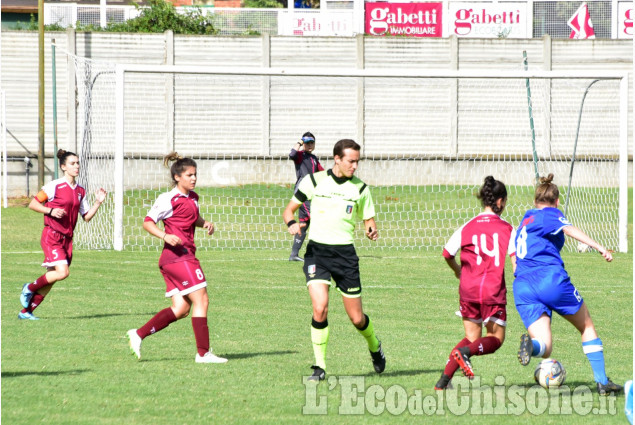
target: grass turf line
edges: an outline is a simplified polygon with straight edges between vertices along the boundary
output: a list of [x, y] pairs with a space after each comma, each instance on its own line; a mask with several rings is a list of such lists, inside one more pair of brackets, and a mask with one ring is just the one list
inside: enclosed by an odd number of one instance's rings
[[[163, 297], [164, 285], [157, 267], [158, 252], [76, 251], [68, 280], [58, 283], [37, 313], [43, 319], [37, 322], [17, 321], [19, 291], [23, 283], [41, 275], [39, 244], [41, 216], [21, 209], [2, 210], [2, 420], [6, 423], [104, 424], [245, 423], [324, 423], [325, 417], [301, 414], [306, 395], [301, 376], [310, 374], [313, 358], [309, 333], [311, 307], [299, 264], [287, 262], [288, 251], [204, 251], [198, 254], [209, 281], [211, 342], [215, 352], [230, 359], [226, 365], [195, 365], [195, 346], [189, 318], [178, 322], [143, 342], [141, 363], [128, 353], [125, 330], [139, 326], [170, 303]], [[372, 318], [388, 359], [386, 373], [374, 375], [364, 340], [350, 324], [337, 293], [333, 291], [329, 317], [331, 332], [327, 358], [328, 374], [334, 376], [363, 375], [365, 387], [401, 385], [410, 397], [418, 389], [423, 396], [436, 396], [433, 387], [454, 344], [464, 336], [460, 320], [453, 315], [458, 305], [457, 282], [439, 253], [415, 255], [383, 250], [379, 253], [360, 253], [365, 312]], [[588, 304], [605, 349], [608, 375], [618, 384], [632, 376], [632, 254], [616, 254], [614, 263], [608, 265], [598, 254], [565, 254], [565, 262], [573, 281]], [[505, 376], [505, 386], [533, 384], [535, 361], [523, 369], [516, 360], [518, 337], [524, 330], [509, 293], [507, 340], [496, 354], [474, 358], [473, 365], [483, 384], [493, 386], [496, 375]], [[579, 336], [573, 327], [557, 316], [554, 320], [554, 356], [565, 365], [569, 385], [592, 384], [592, 371], [581, 349]], [[464, 415], [455, 417], [450, 413], [425, 418], [433, 423], [515, 423], [623, 423], [623, 397], [617, 399], [615, 416], [535, 416], [527, 411], [519, 416]], [[327, 397], [329, 423], [412, 423], [415, 419], [407, 412], [394, 417], [387, 410], [378, 416], [337, 415], [342, 401], [339, 387], [329, 390], [328, 381], [319, 385], [318, 395]], [[506, 276], [511, 293], [512, 275]]]

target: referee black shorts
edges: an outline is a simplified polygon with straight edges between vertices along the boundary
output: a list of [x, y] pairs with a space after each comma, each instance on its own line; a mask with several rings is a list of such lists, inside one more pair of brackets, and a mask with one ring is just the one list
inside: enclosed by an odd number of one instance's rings
[[307, 285], [315, 283], [321, 283], [331, 285], [331, 278], [335, 281], [336, 287], [343, 296], [353, 298], [361, 296], [361, 284], [359, 270], [359, 259], [353, 245], [327, 245], [309, 241], [305, 255], [303, 268], [306, 278]]

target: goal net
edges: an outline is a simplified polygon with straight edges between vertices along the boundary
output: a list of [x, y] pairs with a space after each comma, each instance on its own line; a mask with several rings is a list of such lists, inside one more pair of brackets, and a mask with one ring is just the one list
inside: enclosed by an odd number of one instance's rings
[[[79, 105], [78, 134], [82, 147], [82, 175], [89, 181], [89, 190], [102, 185], [112, 193], [100, 214], [78, 230], [77, 246], [134, 250], [159, 250], [162, 242], [143, 231], [142, 220], [159, 194], [172, 189], [169, 170], [163, 166], [162, 157], [172, 150], [196, 160], [201, 214], [218, 228], [213, 237], [196, 236], [198, 249], [289, 249], [292, 242], [280, 215], [292, 195], [295, 179], [294, 166], [288, 155], [292, 146], [306, 130], [316, 135], [316, 154], [325, 168], [332, 166], [332, 147], [337, 140], [350, 137], [362, 145], [362, 157], [357, 175], [371, 186], [380, 237], [375, 243], [365, 239], [361, 225], [355, 235], [358, 248], [375, 250], [404, 249], [439, 251], [456, 229], [483, 209], [475, 196], [488, 174], [506, 183], [510, 197], [502, 217], [517, 227], [525, 211], [532, 207], [536, 177], [553, 173], [562, 194], [562, 209], [568, 191], [567, 216], [573, 223], [610, 249], [626, 251], [626, 78], [618, 74], [582, 75], [539, 71], [499, 73], [374, 70], [278, 70], [274, 69], [120, 65], [114, 69], [82, 59], [77, 65], [91, 70], [77, 71]], [[567, 250], [576, 250], [576, 244], [567, 241]]]

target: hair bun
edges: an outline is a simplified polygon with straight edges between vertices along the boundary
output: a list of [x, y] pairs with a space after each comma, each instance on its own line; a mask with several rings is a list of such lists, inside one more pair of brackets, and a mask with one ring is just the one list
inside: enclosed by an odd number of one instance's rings
[[178, 153], [174, 151], [172, 152], [171, 152], [164, 157], [164, 166], [168, 167], [169, 163], [183, 159], [183, 157], [178, 154]]
[[554, 178], [554, 174], [552, 173], [550, 173], [546, 176], [548, 177], [541, 177], [540, 180], [540, 184], [551, 184]]

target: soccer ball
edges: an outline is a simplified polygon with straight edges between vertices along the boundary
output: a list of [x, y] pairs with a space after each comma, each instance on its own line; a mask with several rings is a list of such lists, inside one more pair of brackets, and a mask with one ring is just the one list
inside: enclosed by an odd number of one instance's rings
[[585, 244], [581, 242], [578, 242], [577, 247], [577, 252], [582, 253], [588, 252], [590, 249], [589, 245]]
[[561, 363], [554, 359], [543, 359], [538, 365], [535, 370], [534, 375], [535, 380], [538, 384], [547, 389], [556, 388], [560, 386], [564, 383], [566, 376], [566, 371]]

